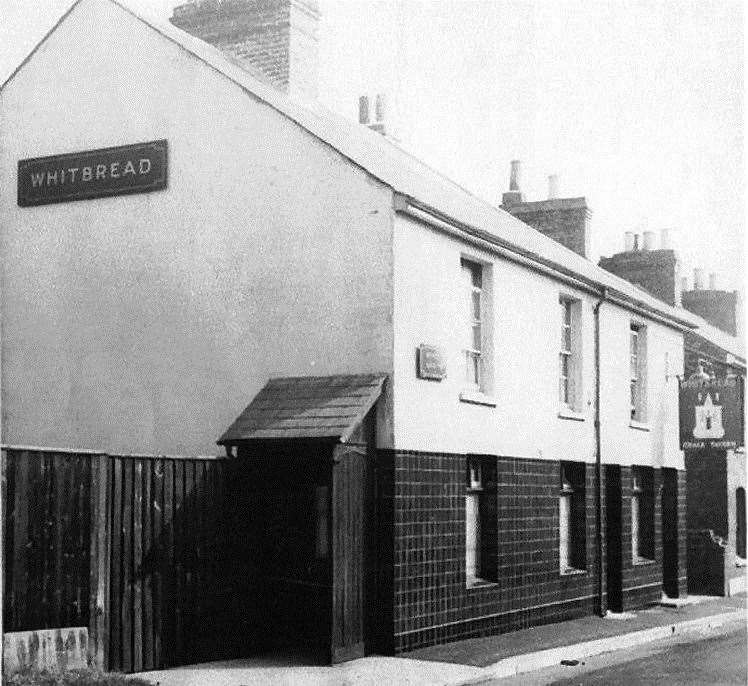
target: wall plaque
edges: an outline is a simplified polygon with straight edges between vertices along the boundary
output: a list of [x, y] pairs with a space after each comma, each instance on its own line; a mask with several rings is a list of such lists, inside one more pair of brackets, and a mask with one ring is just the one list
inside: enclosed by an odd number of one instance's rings
[[417, 377], [421, 379], [434, 380], [439, 381], [446, 377], [446, 366], [439, 348], [431, 345], [422, 344], [417, 347]]
[[126, 194], [149, 192], [166, 188], [167, 182], [167, 140], [159, 140], [149, 142], [22, 160], [18, 161], [18, 205], [25, 207]]
[[732, 449], [744, 445], [743, 408], [743, 381], [741, 377], [732, 377], [721, 379], [706, 379], [698, 377], [693, 377], [686, 380], [680, 380], [680, 438], [681, 448], [685, 450], [719, 450]]

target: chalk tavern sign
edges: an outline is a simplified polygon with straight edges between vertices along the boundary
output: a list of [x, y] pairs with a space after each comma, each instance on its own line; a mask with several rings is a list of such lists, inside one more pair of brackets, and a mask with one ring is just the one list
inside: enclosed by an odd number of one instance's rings
[[149, 192], [166, 188], [167, 180], [167, 140], [159, 140], [141, 143], [23, 160], [18, 161], [18, 206], [26, 207], [127, 194]]
[[706, 379], [695, 376], [680, 382], [680, 432], [681, 448], [687, 450], [732, 449], [744, 445], [743, 406], [743, 377], [729, 377], [721, 379]]

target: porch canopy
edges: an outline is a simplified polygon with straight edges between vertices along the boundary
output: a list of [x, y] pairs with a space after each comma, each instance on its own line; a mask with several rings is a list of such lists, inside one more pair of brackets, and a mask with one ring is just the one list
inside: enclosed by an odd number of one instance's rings
[[362, 374], [307, 377], [287, 377], [270, 379], [267, 383], [216, 443], [227, 446], [251, 441], [294, 439], [336, 439], [343, 444], [351, 438], [380, 396], [386, 374]]

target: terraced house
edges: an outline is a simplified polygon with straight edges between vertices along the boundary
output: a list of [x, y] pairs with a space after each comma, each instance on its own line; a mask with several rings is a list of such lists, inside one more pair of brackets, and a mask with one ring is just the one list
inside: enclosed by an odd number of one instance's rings
[[[74, 454], [104, 480], [96, 504], [106, 531], [94, 519], [90, 568], [83, 543], [79, 573], [92, 600], [64, 614], [5, 611], [7, 630], [86, 626], [96, 660], [127, 670], [256, 651], [270, 643], [316, 644], [326, 660], [339, 661], [376, 651], [399, 652], [440, 642], [645, 605], [686, 591], [684, 464], [678, 441], [678, 376], [683, 374], [683, 337], [697, 318], [591, 263], [586, 254], [590, 215], [583, 198], [524, 202], [516, 164], [501, 208], [479, 200], [366, 127], [347, 122], [294, 95], [287, 82], [268, 84], [244, 51], [232, 58], [174, 26], [145, 19], [119, 0], [79, 0], [0, 89], [0, 250], [2, 254], [2, 440], [14, 468], [11, 522], [33, 522], [42, 501], [24, 501], [22, 488], [45, 464], [38, 455]], [[275, 16], [281, 58], [314, 47], [315, 3], [295, 0], [217, 3], [233, 30], [232, 51], [257, 32], [255, 24], [232, 14], [261, 5]], [[17, 599], [44, 564], [16, 542], [6, 583]], [[102, 165], [106, 174], [72, 178], [52, 184], [50, 174]], [[217, 455], [207, 468], [163, 455]], [[198, 3], [179, 10], [177, 24], [213, 7]], [[234, 637], [217, 647], [220, 632]]]

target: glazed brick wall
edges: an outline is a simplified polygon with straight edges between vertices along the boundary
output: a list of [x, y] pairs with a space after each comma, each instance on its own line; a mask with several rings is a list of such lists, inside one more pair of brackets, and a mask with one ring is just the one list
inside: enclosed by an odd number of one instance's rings
[[[586, 573], [560, 576], [558, 528], [559, 462], [496, 457], [497, 473], [498, 582], [466, 589], [465, 566], [465, 456], [398, 452], [383, 456], [380, 465], [391, 459], [393, 557], [392, 580], [393, 606], [392, 610], [393, 648], [396, 653], [437, 643], [513, 630], [590, 614], [595, 611], [596, 591], [594, 465], [586, 464]], [[380, 466], [380, 493], [384, 496], [389, 470]], [[391, 506], [383, 504], [380, 513], [389, 512]]]
[[687, 514], [687, 475], [685, 470], [679, 470], [677, 475], [678, 481], [678, 537], [679, 541], [678, 550], [678, 597], [685, 597], [688, 593], [687, 583], [688, 575]]

